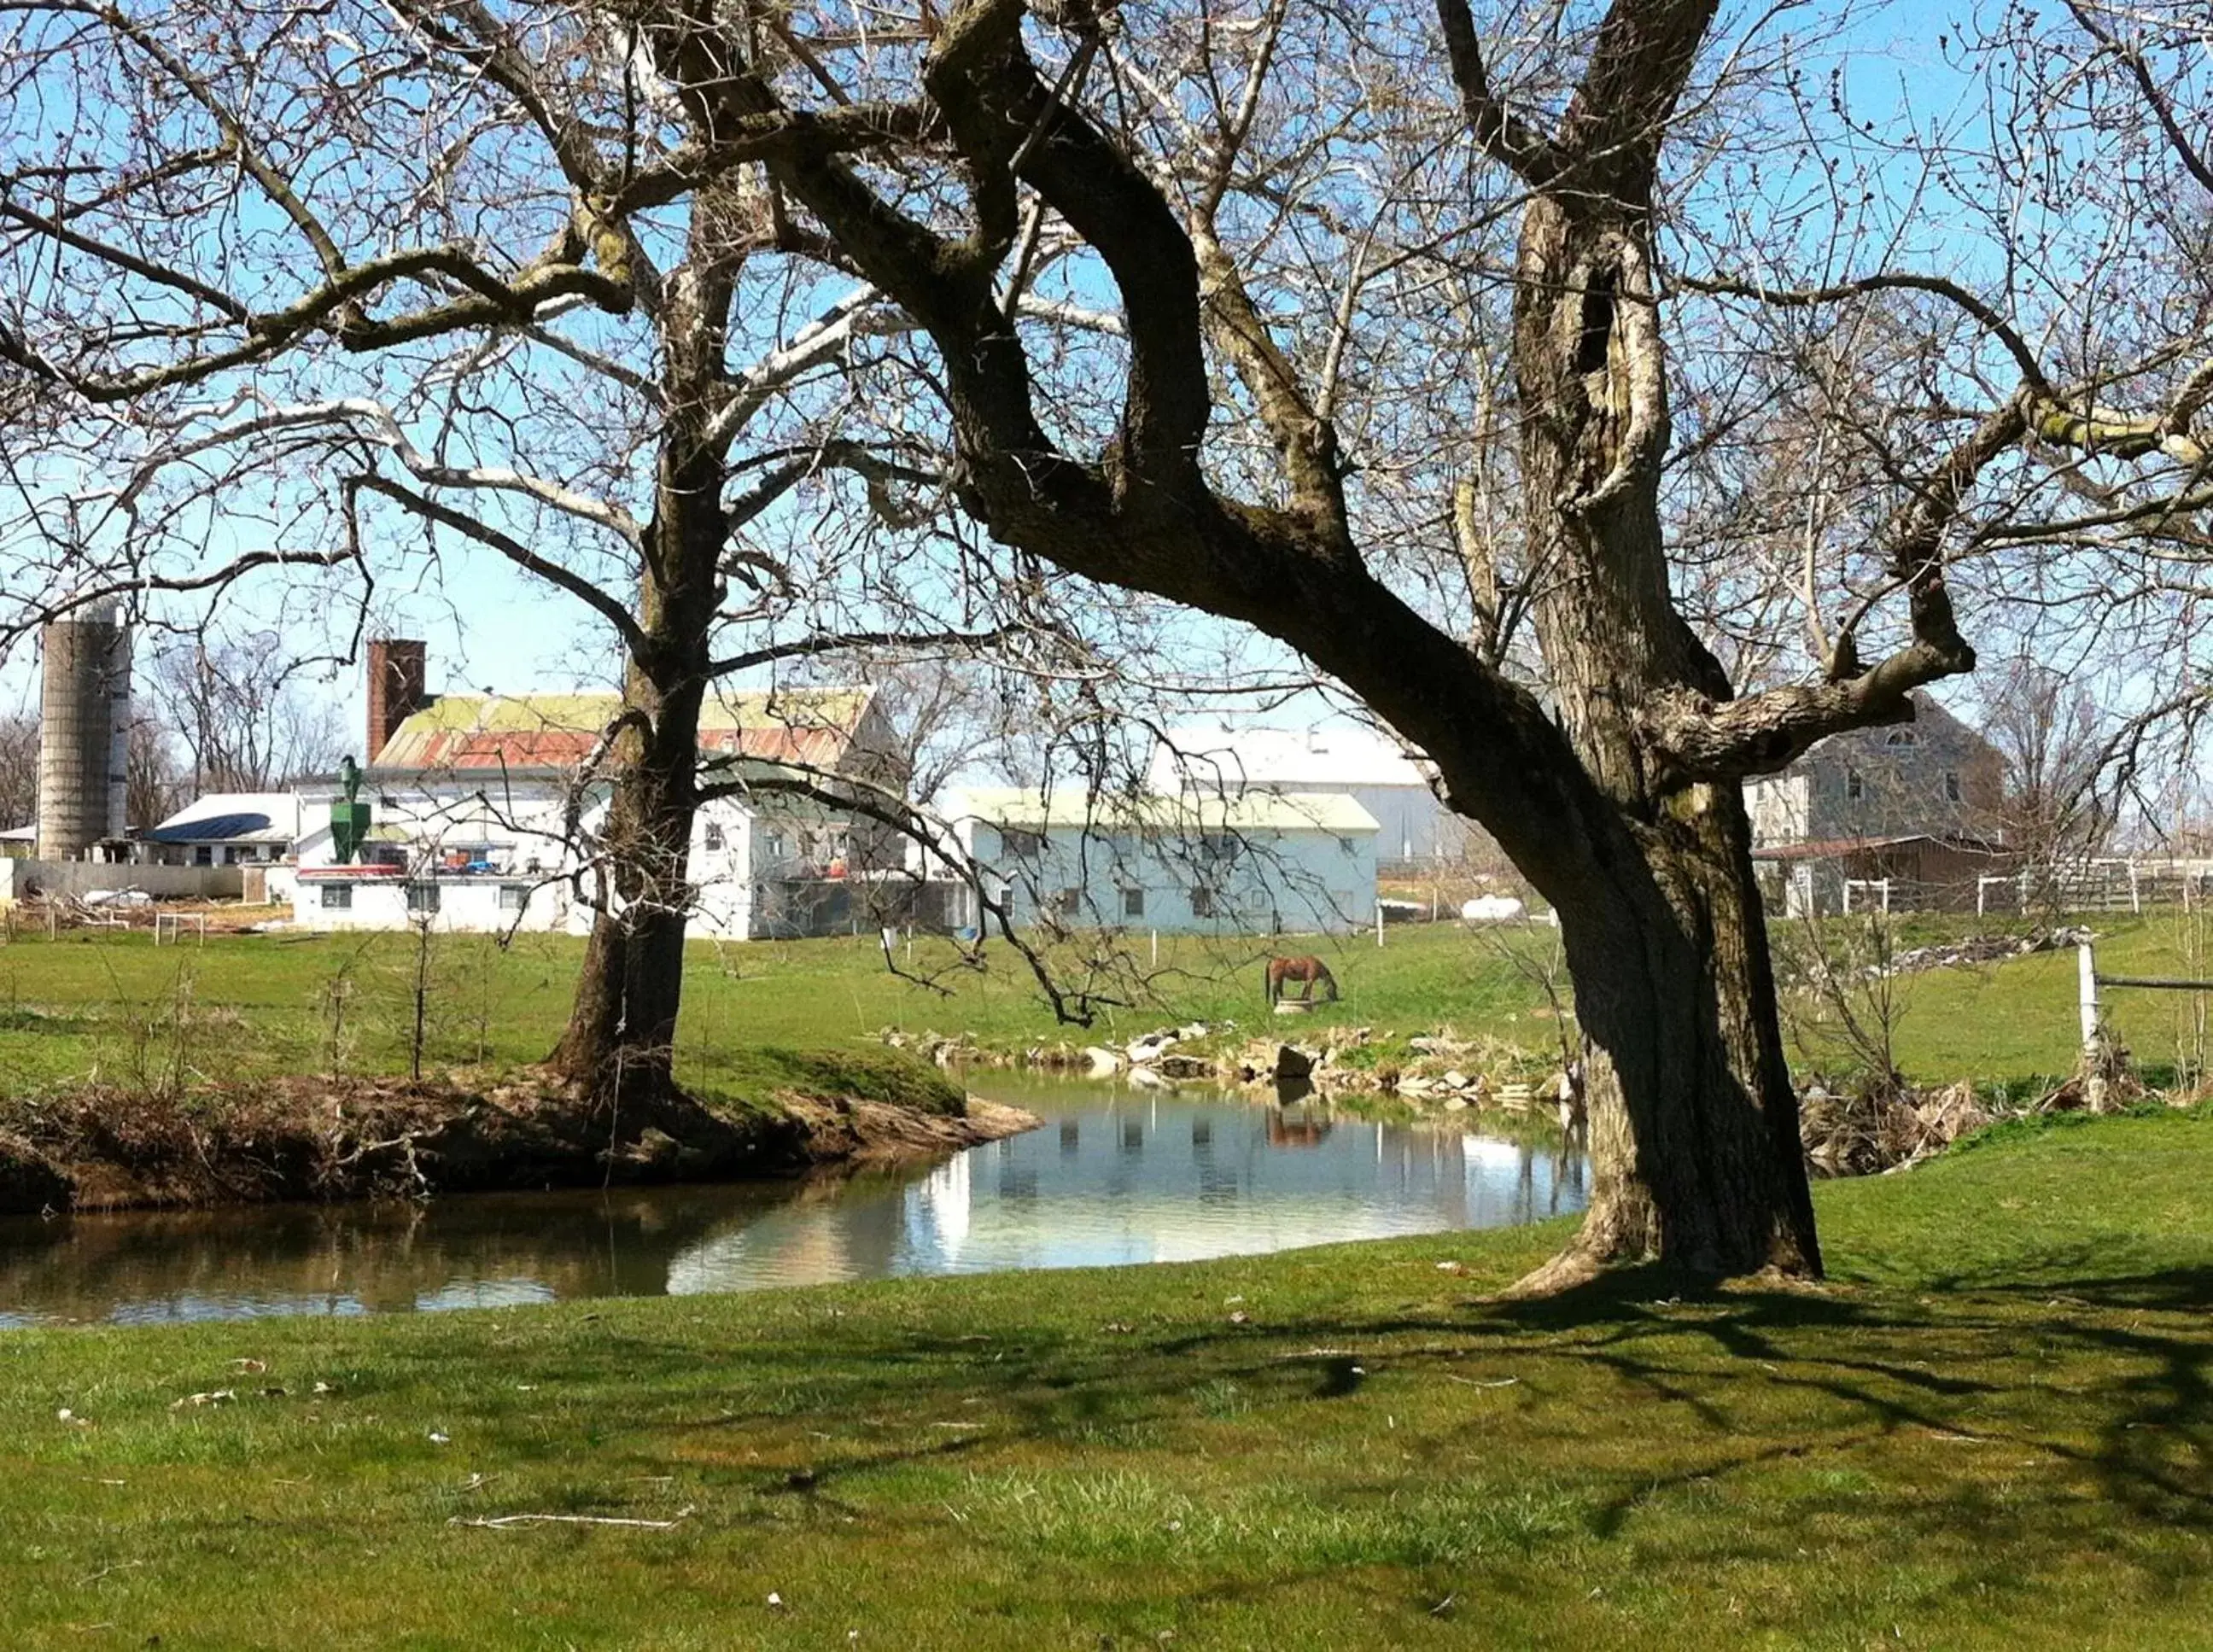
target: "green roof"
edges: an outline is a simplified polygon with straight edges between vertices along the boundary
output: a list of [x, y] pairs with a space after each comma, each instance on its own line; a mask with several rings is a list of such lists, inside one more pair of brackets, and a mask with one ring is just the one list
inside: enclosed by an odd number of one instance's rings
[[1073, 785], [1046, 794], [1023, 788], [971, 788], [954, 796], [951, 815], [1027, 830], [1058, 828], [1167, 833], [1220, 832], [1324, 832], [1341, 836], [1374, 833], [1380, 829], [1378, 821], [1350, 796], [1326, 793], [1281, 794], [1255, 790], [1221, 796], [1182, 796], [1157, 794], [1096, 796]]

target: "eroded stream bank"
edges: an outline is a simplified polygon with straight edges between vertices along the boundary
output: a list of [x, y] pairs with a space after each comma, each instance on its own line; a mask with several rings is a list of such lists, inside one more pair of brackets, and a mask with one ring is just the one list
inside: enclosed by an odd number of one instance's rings
[[763, 1051], [760, 1088], [747, 1098], [681, 1096], [614, 1109], [533, 1070], [485, 1082], [296, 1079], [164, 1095], [94, 1088], [11, 1106], [0, 1121], [0, 1215], [158, 1209], [766, 1178], [904, 1157], [935, 1158], [1033, 1126], [1027, 1113], [971, 1099], [946, 1076], [897, 1057], [830, 1057]]

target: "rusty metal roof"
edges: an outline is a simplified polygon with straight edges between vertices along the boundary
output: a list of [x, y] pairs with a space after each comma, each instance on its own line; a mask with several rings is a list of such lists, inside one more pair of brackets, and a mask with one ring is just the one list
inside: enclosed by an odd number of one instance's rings
[[[375, 759], [372, 771], [571, 769], [588, 758], [620, 710], [620, 697], [612, 692], [505, 696], [447, 695], [405, 719]], [[875, 693], [866, 686], [722, 692], [710, 695], [699, 719], [702, 752], [835, 770], [845, 758]]]

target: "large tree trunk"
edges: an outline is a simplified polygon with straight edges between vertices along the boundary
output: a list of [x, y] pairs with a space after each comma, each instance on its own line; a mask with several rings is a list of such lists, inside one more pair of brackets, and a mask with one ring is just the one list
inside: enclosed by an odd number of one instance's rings
[[1820, 1272], [1820, 1259], [1745, 812], [1737, 784], [1684, 782], [1666, 771], [1644, 716], [1676, 695], [1726, 701], [1731, 685], [1673, 606], [1660, 515], [1659, 481], [1669, 425], [1643, 201], [1540, 197], [1525, 216], [1516, 300], [1515, 368], [1523, 406], [1521, 466], [1532, 566], [1546, 570], [1535, 618], [1559, 722], [1597, 789], [1588, 822], [1557, 822], [1585, 852], [1545, 891], [1558, 907], [1584, 1037], [1594, 1202], [1577, 1243], [1530, 1285], [1557, 1285], [1608, 1263], [1658, 1258], [1700, 1273]]
[[655, 516], [649, 527], [638, 613], [642, 639], [626, 671], [622, 719], [611, 743], [614, 777], [600, 841], [602, 908], [595, 914], [568, 1027], [548, 1063], [563, 1076], [610, 1098], [660, 1100], [675, 1097], [674, 1047], [682, 995], [686, 928], [694, 892], [688, 877], [689, 850], [698, 792], [699, 720], [709, 678], [708, 644], [722, 590], [717, 567], [726, 526], [718, 500], [720, 467], [703, 454], [688, 462], [664, 456]]
[[698, 691], [691, 692], [689, 711], [662, 698], [655, 716], [637, 704], [660, 698], [634, 674], [625, 710], [651, 716], [650, 732], [626, 730], [618, 740], [619, 766], [600, 844], [607, 870], [599, 881], [603, 902], [589, 936], [568, 1026], [549, 1062], [561, 1075], [610, 1097], [665, 1094], [673, 1089], [673, 1052], [682, 992], [685, 937], [690, 895], [687, 875], [697, 759]]
[[725, 592], [722, 565], [731, 526], [722, 500], [727, 436], [711, 436], [713, 411], [725, 390], [727, 326], [738, 268], [742, 210], [727, 184], [702, 189], [693, 204], [686, 259], [668, 274], [656, 320], [663, 350], [661, 392], [668, 410], [656, 464], [653, 514], [644, 530], [620, 724], [613, 735], [615, 779], [601, 839], [603, 906], [595, 917], [567, 1029], [549, 1061], [563, 1075], [612, 1099], [640, 1098], [652, 1106], [685, 1106], [674, 1082], [674, 1048], [683, 987], [685, 932], [694, 892], [688, 879], [689, 845], [698, 797], [699, 715], [711, 675], [710, 640]]
[[1586, 1051], [1584, 1078], [1593, 1182], [1590, 1211], [1573, 1246], [1525, 1285], [1541, 1289], [1572, 1283], [1609, 1264], [1660, 1259], [1694, 1273], [1722, 1276], [1772, 1269], [1793, 1275], [1819, 1275], [1820, 1261], [1798, 1130], [1796, 1104], [1782, 1046], [1765, 922], [1750, 863], [1748, 825], [1734, 788], [1699, 788], [1686, 807], [1649, 826], [1625, 826], [1610, 847], [1593, 843], [1588, 876], [1557, 902]]

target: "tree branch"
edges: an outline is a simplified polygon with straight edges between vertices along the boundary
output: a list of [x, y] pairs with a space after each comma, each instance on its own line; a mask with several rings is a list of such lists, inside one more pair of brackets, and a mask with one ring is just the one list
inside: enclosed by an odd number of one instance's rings
[[370, 473], [351, 479], [356, 486], [387, 498], [430, 521], [448, 528], [495, 551], [518, 567], [577, 598], [616, 628], [634, 660], [644, 658], [651, 652], [648, 637], [625, 605], [585, 577], [534, 552], [504, 533], [388, 479]]
[[1533, 188], [1546, 188], [1558, 177], [1562, 158], [1550, 138], [1512, 112], [1491, 88], [1467, 0], [1437, 0], [1437, 9], [1449, 63], [1470, 133], [1478, 149], [1514, 172]]

